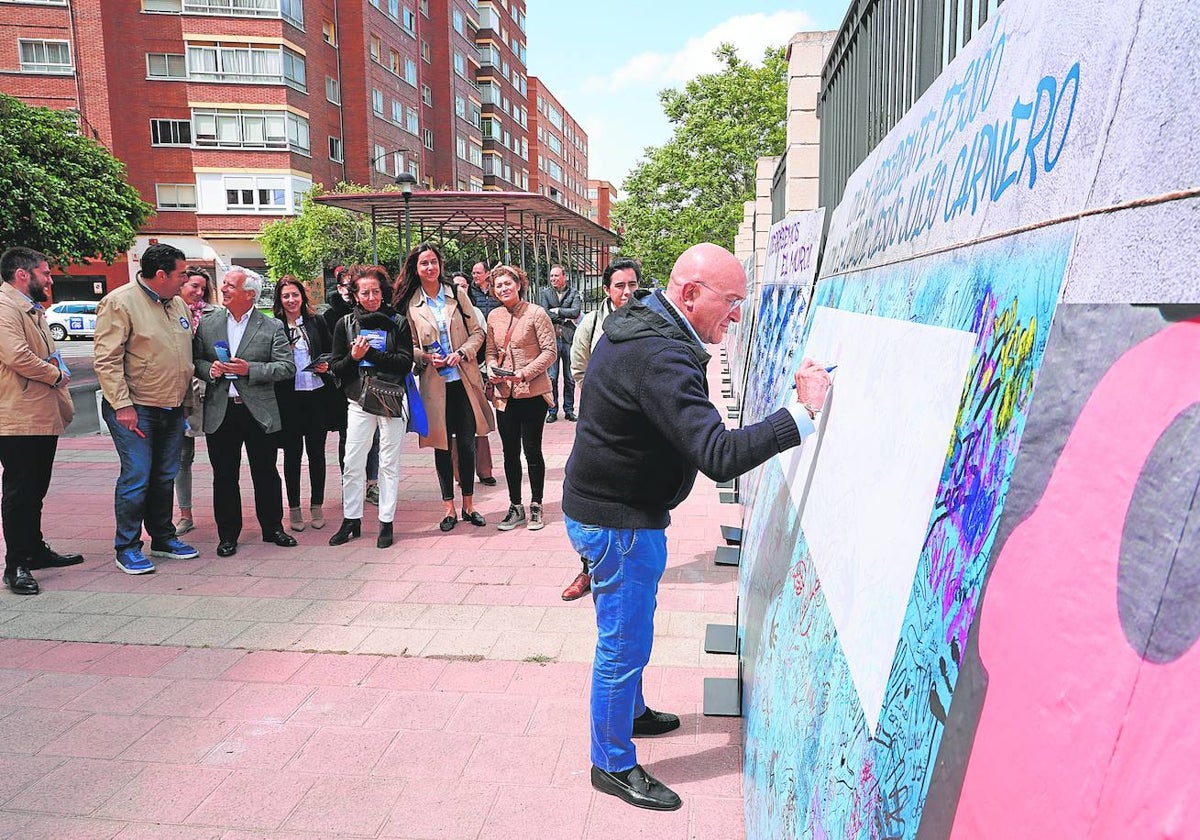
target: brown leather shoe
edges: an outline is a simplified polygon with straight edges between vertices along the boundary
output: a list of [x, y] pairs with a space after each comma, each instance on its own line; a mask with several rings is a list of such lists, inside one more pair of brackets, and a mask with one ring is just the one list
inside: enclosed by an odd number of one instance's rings
[[590, 577], [587, 573], [581, 572], [563, 592], [561, 597], [565, 601], [573, 601], [582, 597], [590, 591], [590, 586], [591, 582]]

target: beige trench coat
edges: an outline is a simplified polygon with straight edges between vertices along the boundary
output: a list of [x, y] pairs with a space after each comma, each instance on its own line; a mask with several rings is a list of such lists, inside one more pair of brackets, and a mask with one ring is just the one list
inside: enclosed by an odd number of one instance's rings
[[0, 285], [0, 435], [11, 436], [61, 435], [74, 416], [74, 408], [67, 388], [56, 384], [61, 376], [57, 364], [45, 360], [56, 350], [43, 311], [37, 308], [8, 282]]
[[[475, 316], [472, 305], [464, 303], [452, 288], [447, 288], [445, 315], [452, 347], [447, 349], [462, 350], [467, 359], [459, 367], [466, 392], [474, 410], [477, 436], [483, 436], [495, 430], [495, 419], [490, 405], [485, 398], [482, 377], [475, 359], [477, 352], [484, 342], [484, 329]], [[419, 437], [420, 446], [448, 450], [449, 445], [445, 419], [445, 382], [433, 366], [427, 366], [419, 378], [421, 395], [429, 423], [429, 435]], [[407, 315], [414, 342], [414, 359], [419, 360], [424, 346], [440, 340], [436, 321], [422, 293], [416, 293], [410, 303]]]

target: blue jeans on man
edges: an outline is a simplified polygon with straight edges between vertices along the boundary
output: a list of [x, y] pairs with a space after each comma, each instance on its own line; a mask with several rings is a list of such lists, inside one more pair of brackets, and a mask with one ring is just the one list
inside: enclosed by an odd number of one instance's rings
[[613, 529], [583, 524], [564, 516], [567, 534], [575, 551], [589, 560], [598, 632], [591, 687], [591, 760], [599, 769], [612, 772], [628, 770], [638, 763], [632, 737], [635, 718], [647, 711], [642, 691], [642, 673], [650, 657], [653, 640], [653, 623], [658, 585], [667, 564], [667, 543], [664, 529]]
[[119, 552], [127, 548], [141, 548], [143, 522], [153, 545], [169, 543], [175, 538], [175, 527], [172, 521], [173, 486], [180, 464], [184, 433], [184, 412], [181, 408], [169, 409], [135, 405], [140, 435], [116, 422], [115, 411], [105, 399], [102, 406], [102, 416], [112, 436], [121, 464], [121, 472], [116, 484], [114, 505], [116, 524], [114, 547]]

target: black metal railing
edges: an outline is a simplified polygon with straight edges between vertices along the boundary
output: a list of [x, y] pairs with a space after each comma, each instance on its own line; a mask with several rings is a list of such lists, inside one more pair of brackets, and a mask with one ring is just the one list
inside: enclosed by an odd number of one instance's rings
[[817, 112], [820, 119], [820, 159], [819, 204], [831, 210], [840, 202], [848, 178], [1004, 0], [853, 0], [824, 65]]

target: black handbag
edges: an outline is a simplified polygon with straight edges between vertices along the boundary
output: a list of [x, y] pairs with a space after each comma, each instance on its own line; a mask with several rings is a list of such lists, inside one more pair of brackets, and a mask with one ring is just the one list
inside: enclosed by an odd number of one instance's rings
[[405, 385], [403, 381], [397, 382], [392, 381], [383, 374], [367, 374], [362, 376], [360, 392], [356, 401], [362, 410], [369, 414], [389, 418], [403, 417], [405, 397]]

